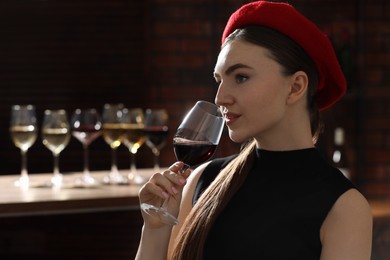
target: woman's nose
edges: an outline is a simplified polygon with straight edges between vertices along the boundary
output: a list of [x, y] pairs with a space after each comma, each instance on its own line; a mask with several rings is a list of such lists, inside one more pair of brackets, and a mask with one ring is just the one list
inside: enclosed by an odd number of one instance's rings
[[219, 106], [224, 106], [232, 103], [233, 101], [233, 96], [228, 93], [226, 86], [222, 83], [220, 83], [215, 98], [215, 104], [217, 104]]

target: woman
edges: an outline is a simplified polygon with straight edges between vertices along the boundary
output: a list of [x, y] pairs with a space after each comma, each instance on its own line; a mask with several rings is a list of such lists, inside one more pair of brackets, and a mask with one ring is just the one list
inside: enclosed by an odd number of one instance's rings
[[219, 86], [215, 101], [221, 108], [225, 116], [230, 138], [235, 142], [247, 144], [238, 155], [214, 160], [198, 167], [191, 173], [178, 174], [184, 163], [178, 162], [162, 173], [157, 173], [140, 189], [140, 202], [158, 204], [169, 197], [169, 211], [179, 218], [179, 224], [173, 228], [148, 215], [143, 212], [144, 224], [137, 259], [276, 259], [366, 260], [370, 259], [371, 246], [372, 218], [369, 205], [364, 197], [342, 173], [325, 161], [315, 147], [320, 125], [319, 112], [331, 106], [345, 94], [346, 84], [333, 50], [327, 38], [309, 21], [288, 4], [259, 1], [247, 4], [232, 14], [226, 26], [222, 39], [222, 46], [215, 68], [214, 75]]

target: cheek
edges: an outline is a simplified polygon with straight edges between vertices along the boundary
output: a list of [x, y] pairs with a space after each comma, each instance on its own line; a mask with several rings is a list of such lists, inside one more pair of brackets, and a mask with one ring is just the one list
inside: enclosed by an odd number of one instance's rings
[[282, 93], [274, 92], [269, 91], [269, 92], [256, 95], [252, 95], [248, 98], [248, 102], [246, 103], [247, 111], [246, 111], [249, 116], [247, 120], [257, 128], [266, 128], [278, 121], [283, 117], [285, 112], [286, 106], [286, 100]]
[[248, 94], [246, 100], [247, 108], [253, 110], [252, 113], [256, 114], [263, 113], [261, 112], [267, 113], [273, 110], [277, 109], [282, 106], [285, 102], [284, 98], [282, 98], [281, 94], [276, 91], [270, 90], [271, 91], [253, 92]]

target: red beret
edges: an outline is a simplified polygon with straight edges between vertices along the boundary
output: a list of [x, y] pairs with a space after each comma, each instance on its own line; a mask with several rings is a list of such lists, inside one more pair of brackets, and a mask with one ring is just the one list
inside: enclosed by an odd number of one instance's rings
[[329, 107], [339, 100], [345, 93], [347, 88], [345, 78], [339, 64], [332, 45], [327, 37], [312, 22], [302, 15], [293, 7], [287, 3], [260, 1], [256, 1], [243, 6], [231, 15], [224, 30], [222, 38], [222, 43], [225, 41], [226, 37], [236, 29], [251, 25], [260, 25], [268, 27], [278, 31], [288, 36], [302, 47], [315, 63], [319, 74], [319, 81], [317, 99], [319, 109], [323, 110]]

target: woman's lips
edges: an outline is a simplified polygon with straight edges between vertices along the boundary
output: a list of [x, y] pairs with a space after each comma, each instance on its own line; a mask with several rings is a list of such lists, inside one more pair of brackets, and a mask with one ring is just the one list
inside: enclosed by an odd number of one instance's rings
[[230, 113], [226, 113], [225, 116], [225, 121], [227, 126], [229, 126], [233, 124], [233, 123], [237, 121], [240, 116], [237, 114], [229, 112]]

